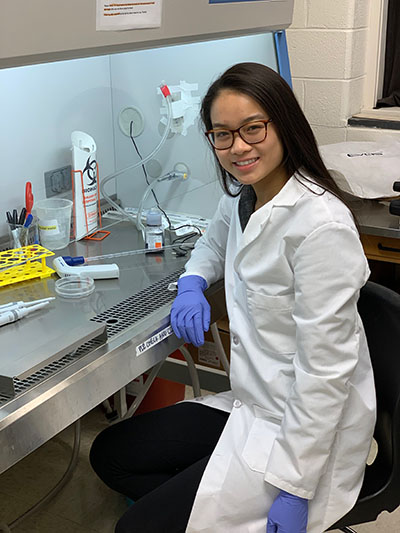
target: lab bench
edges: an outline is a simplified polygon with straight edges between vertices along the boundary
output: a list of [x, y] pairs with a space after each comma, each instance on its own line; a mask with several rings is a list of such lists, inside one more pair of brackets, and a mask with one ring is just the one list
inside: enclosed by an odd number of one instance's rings
[[[55, 294], [56, 273], [49, 278], [10, 285], [0, 290], [0, 304], [21, 300], [25, 301], [56, 296], [49, 306], [32, 315], [0, 328], [1, 355], [0, 368], [0, 474], [139, 376], [164, 360], [183, 343], [168, 331], [170, 307], [176, 293], [167, 288], [183, 272], [187, 257], [175, 257], [170, 249], [163, 252], [115, 257], [120, 269], [119, 279], [95, 280], [95, 291], [83, 299], [64, 299]], [[82, 240], [55, 254], [89, 257], [144, 248], [142, 237], [130, 222], [119, 222], [107, 228], [111, 233], [105, 240], [99, 242]], [[212, 322], [221, 317], [225, 311], [222, 281], [207, 289], [207, 296], [212, 308]], [[177, 363], [169, 365], [182, 381], [187, 381], [187, 369]]]
[[[175, 257], [169, 249], [160, 254], [129, 255], [115, 258], [121, 270], [119, 279], [95, 280], [96, 291], [83, 299], [66, 299], [58, 297], [46, 308], [13, 324], [0, 328], [1, 355], [0, 372], [0, 474], [139, 376], [165, 359], [158, 376], [190, 385], [190, 377], [185, 362], [167, 357], [183, 344], [172, 334], [140, 353], [137, 349], [147, 341], [166, 331], [169, 326], [169, 312], [175, 293], [167, 289], [170, 283], [176, 281], [184, 269], [188, 257]], [[374, 201], [356, 201], [352, 206], [359, 222], [362, 240], [367, 257], [371, 260], [393, 264], [397, 267], [400, 262], [400, 238], [399, 217], [390, 215], [387, 206]], [[55, 255], [96, 256], [143, 248], [143, 239], [130, 222], [112, 224], [108, 229], [112, 232], [105, 240], [97, 242], [84, 240], [71, 245]], [[55, 281], [59, 278], [54, 275], [50, 278], [11, 285], [0, 290], [0, 304], [12, 301], [38, 299], [55, 295]], [[198, 367], [201, 387], [216, 392], [229, 389], [229, 380], [224, 372], [217, 369]], [[219, 319], [226, 313], [222, 280], [209, 288], [206, 294], [212, 308], [212, 322]]]
[[355, 201], [352, 206], [357, 217], [360, 225], [361, 238], [366, 255], [370, 259], [392, 263], [400, 263], [400, 216], [389, 214], [389, 209], [387, 204], [372, 200]]
[[365, 253], [368, 259], [371, 272], [370, 280], [383, 285], [400, 293], [400, 217], [389, 212], [389, 202], [381, 202], [374, 200], [355, 200], [349, 204], [353, 209], [359, 223], [361, 238]]

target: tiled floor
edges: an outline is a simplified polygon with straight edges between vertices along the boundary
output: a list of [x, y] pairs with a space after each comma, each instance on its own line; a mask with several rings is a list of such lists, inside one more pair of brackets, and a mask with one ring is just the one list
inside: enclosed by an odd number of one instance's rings
[[[82, 421], [82, 438], [78, 465], [68, 485], [44, 508], [12, 529], [12, 533], [113, 533], [115, 523], [127, 507], [125, 498], [106, 488], [97, 478], [91, 469], [88, 460], [88, 454], [91, 443], [98, 432], [108, 424], [101, 409], [97, 408], [84, 417]], [[62, 476], [70, 460], [73, 432], [72, 428], [68, 428], [36, 451], [0, 476], [0, 523], [10, 523], [51, 489]], [[400, 531], [400, 509], [391, 514], [383, 513], [376, 522], [355, 527], [358, 533], [394, 533]]]
[[[83, 418], [79, 461], [72, 478], [64, 489], [44, 508], [25, 520], [18, 526], [12, 529], [12, 533], [53, 533], [57, 532], [70, 533], [113, 533], [115, 521], [123, 514], [127, 506], [125, 498], [108, 489], [95, 475], [91, 469], [88, 459], [89, 449], [94, 438], [108, 423], [101, 409], [97, 408]], [[70, 427], [0, 476], [0, 522], [10, 523], [50, 490], [62, 476], [70, 461], [74, 430]]]

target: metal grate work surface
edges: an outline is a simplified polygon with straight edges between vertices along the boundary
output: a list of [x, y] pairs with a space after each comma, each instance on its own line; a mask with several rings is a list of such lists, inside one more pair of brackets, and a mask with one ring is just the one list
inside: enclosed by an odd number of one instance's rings
[[168, 290], [169, 284], [176, 281], [180, 275], [184, 272], [184, 268], [176, 271], [157, 282], [129, 297], [91, 319], [93, 321], [99, 322], [107, 324], [107, 328], [108, 336], [111, 337], [119, 333], [136, 322], [147, 316], [160, 307], [168, 303], [174, 299], [176, 295], [175, 291]]
[[72, 352], [64, 356], [60, 359], [49, 364], [34, 373], [30, 376], [22, 380], [15, 378], [14, 379], [15, 396], [10, 397], [0, 393], [0, 408], [4, 404], [13, 399], [35, 385], [46, 379], [64, 368], [75, 361], [86, 355], [102, 344], [104, 342], [98, 339], [94, 339], [83, 344], [78, 348]]
[[[176, 281], [180, 275], [185, 271], [183, 267], [159, 281], [140, 291], [92, 318], [93, 321], [107, 324], [107, 332], [108, 338], [111, 338], [153, 312], [163, 305], [173, 300], [176, 294], [175, 291], [168, 290], [169, 284]], [[5, 404], [18, 396], [30, 388], [38, 384], [89, 353], [102, 344], [102, 341], [95, 339], [83, 344], [74, 351], [64, 356], [60, 359], [47, 365], [24, 380], [14, 379], [15, 394], [12, 398], [0, 393], [0, 409]]]

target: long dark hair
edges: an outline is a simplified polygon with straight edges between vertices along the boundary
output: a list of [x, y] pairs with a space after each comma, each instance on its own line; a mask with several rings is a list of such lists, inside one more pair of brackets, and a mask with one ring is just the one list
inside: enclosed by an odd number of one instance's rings
[[[305, 179], [316, 183], [339, 198], [347, 205], [343, 194], [334, 181], [321, 158], [313, 132], [291, 89], [284, 79], [273, 70], [262, 64], [246, 62], [234, 65], [219, 77], [210, 87], [202, 102], [200, 116], [206, 130], [212, 129], [211, 116], [211, 107], [216, 97], [224, 90], [236, 91], [245, 94], [256, 101], [273, 121], [283, 146], [284, 153], [283, 164], [289, 177], [297, 172]], [[237, 196], [241, 191], [233, 192], [232, 185], [238, 184], [234, 177], [222, 167], [217, 158], [214, 151], [218, 171], [224, 189], [230, 196]]]

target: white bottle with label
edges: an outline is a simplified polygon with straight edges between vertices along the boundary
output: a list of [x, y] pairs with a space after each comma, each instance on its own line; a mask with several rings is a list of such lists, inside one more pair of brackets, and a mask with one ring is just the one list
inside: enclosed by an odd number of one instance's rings
[[146, 216], [145, 237], [145, 248], [150, 252], [163, 251], [161, 250], [164, 246], [164, 230], [162, 226], [162, 221], [161, 212], [149, 211]]

